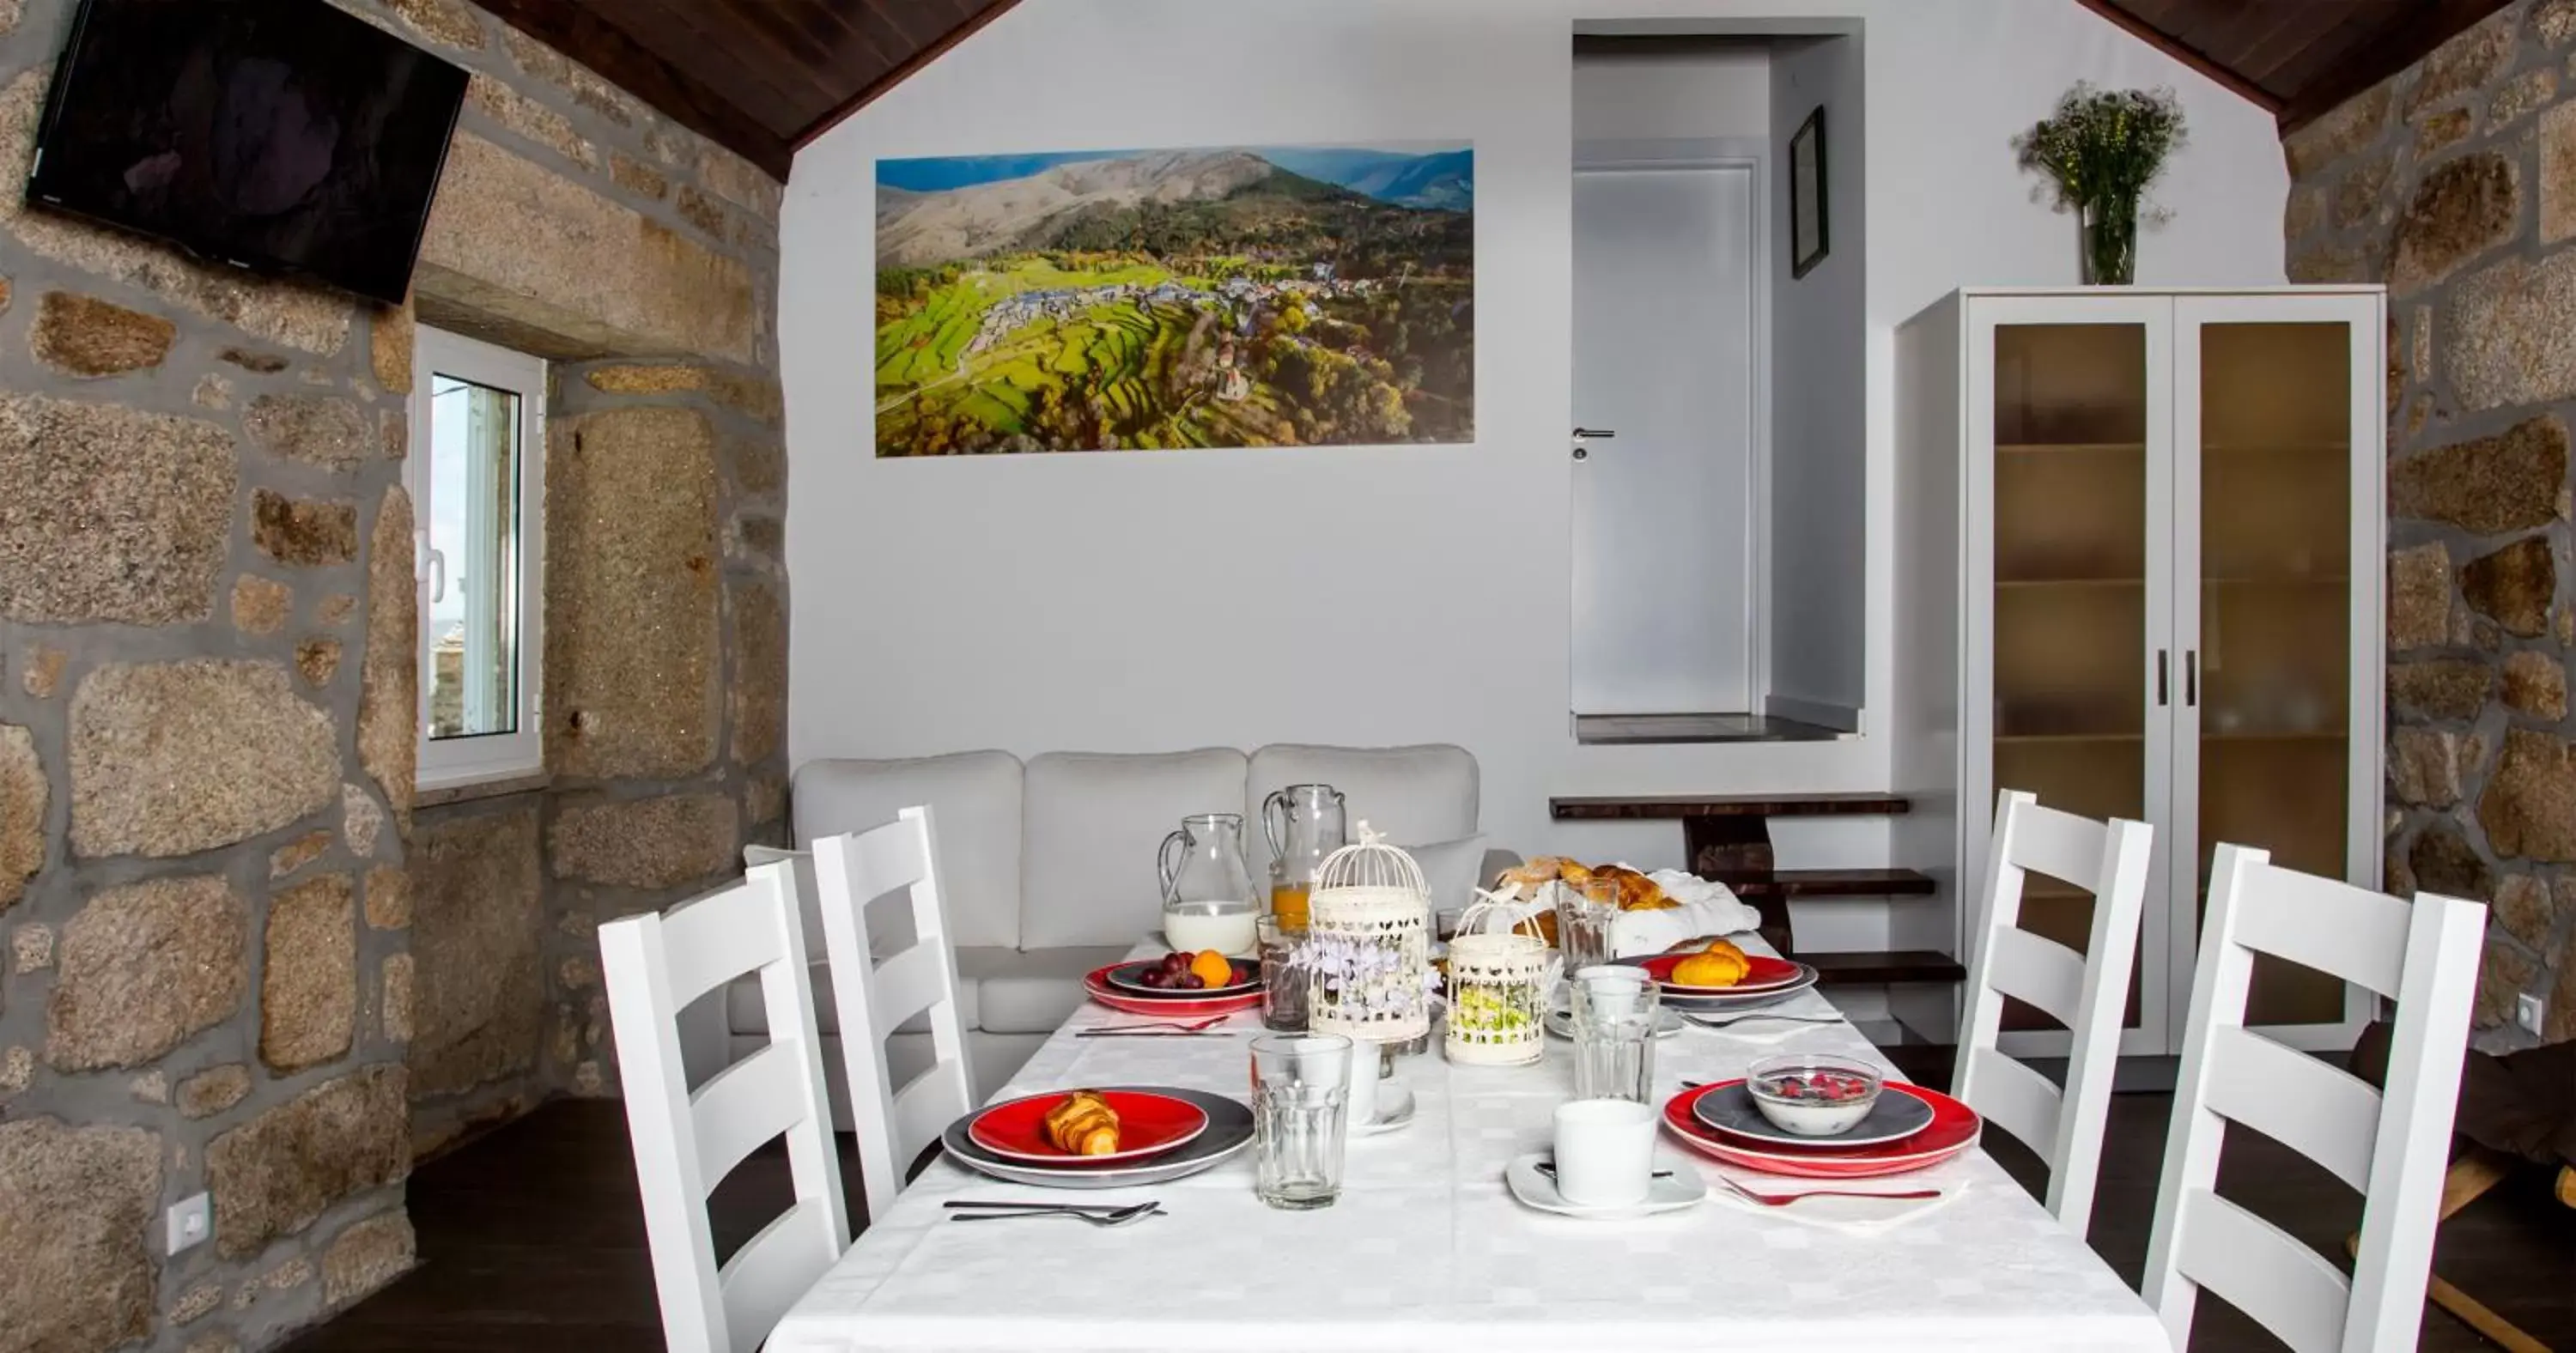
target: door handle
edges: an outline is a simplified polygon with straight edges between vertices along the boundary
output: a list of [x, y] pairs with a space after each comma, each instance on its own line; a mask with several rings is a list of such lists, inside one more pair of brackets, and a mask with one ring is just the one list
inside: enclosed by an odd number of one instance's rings
[[2169, 650], [2159, 649], [2156, 655], [2156, 704], [2160, 707], [2169, 705]]
[[1577, 461], [1587, 460], [1589, 452], [1586, 443], [1591, 440], [1616, 439], [1616, 430], [1591, 429], [1576, 427], [1572, 434], [1574, 445], [1571, 451], [1571, 458]]
[[2199, 667], [2197, 650], [2187, 650], [2185, 662], [2185, 702], [2187, 706], [2196, 707], [2199, 681], [2198, 676]]

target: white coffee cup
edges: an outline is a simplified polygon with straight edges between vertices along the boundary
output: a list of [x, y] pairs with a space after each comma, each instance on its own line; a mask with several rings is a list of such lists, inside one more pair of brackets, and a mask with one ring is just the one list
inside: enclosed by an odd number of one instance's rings
[[1592, 1099], [1564, 1102], [1554, 1111], [1554, 1156], [1557, 1192], [1569, 1204], [1590, 1207], [1630, 1206], [1644, 1201], [1650, 1190], [1656, 1113], [1650, 1106], [1624, 1100]]
[[1381, 1050], [1376, 1043], [1354, 1040], [1346, 1089], [1345, 1114], [1346, 1127], [1367, 1127], [1375, 1121], [1381, 1065]]

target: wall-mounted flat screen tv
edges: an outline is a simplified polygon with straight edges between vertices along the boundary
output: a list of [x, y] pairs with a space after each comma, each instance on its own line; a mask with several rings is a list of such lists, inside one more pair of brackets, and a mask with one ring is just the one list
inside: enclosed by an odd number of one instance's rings
[[468, 80], [464, 71], [319, 0], [84, 0], [52, 84], [28, 191], [29, 202], [163, 238], [206, 258], [265, 272], [296, 274], [388, 303], [402, 302]]

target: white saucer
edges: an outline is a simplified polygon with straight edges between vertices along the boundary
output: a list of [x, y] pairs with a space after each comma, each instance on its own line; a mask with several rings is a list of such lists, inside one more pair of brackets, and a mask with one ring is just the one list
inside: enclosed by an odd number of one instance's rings
[[[1550, 1035], [1571, 1040], [1574, 1035], [1570, 1009], [1559, 1008], [1550, 1010], [1543, 1020], [1543, 1026]], [[1658, 1009], [1654, 1038], [1661, 1039], [1675, 1037], [1685, 1029], [1686, 1023], [1681, 1013], [1670, 1009]]]
[[1377, 1116], [1368, 1124], [1351, 1126], [1348, 1130], [1352, 1137], [1369, 1137], [1393, 1132], [1408, 1126], [1413, 1119], [1416, 1109], [1415, 1096], [1409, 1088], [1389, 1081], [1380, 1085], [1377, 1102]]
[[1646, 1200], [1638, 1204], [1613, 1207], [1588, 1207], [1569, 1203], [1558, 1193], [1555, 1181], [1537, 1169], [1538, 1164], [1549, 1159], [1548, 1153], [1532, 1153], [1516, 1157], [1505, 1170], [1506, 1187], [1522, 1204], [1546, 1212], [1587, 1219], [1623, 1219], [1685, 1209], [1697, 1205], [1708, 1196], [1708, 1188], [1695, 1167], [1687, 1162], [1669, 1163], [1659, 1156], [1655, 1168], [1672, 1170], [1672, 1177], [1652, 1179]]

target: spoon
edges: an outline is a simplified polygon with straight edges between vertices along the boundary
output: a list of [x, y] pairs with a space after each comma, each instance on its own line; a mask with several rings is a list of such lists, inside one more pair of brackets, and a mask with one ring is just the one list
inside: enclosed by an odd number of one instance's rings
[[[1557, 1171], [1553, 1159], [1543, 1159], [1535, 1164], [1534, 1169], [1551, 1180], [1557, 1179]], [[1651, 1173], [1651, 1179], [1668, 1179], [1674, 1177], [1675, 1172], [1670, 1170], [1658, 1170]]]

